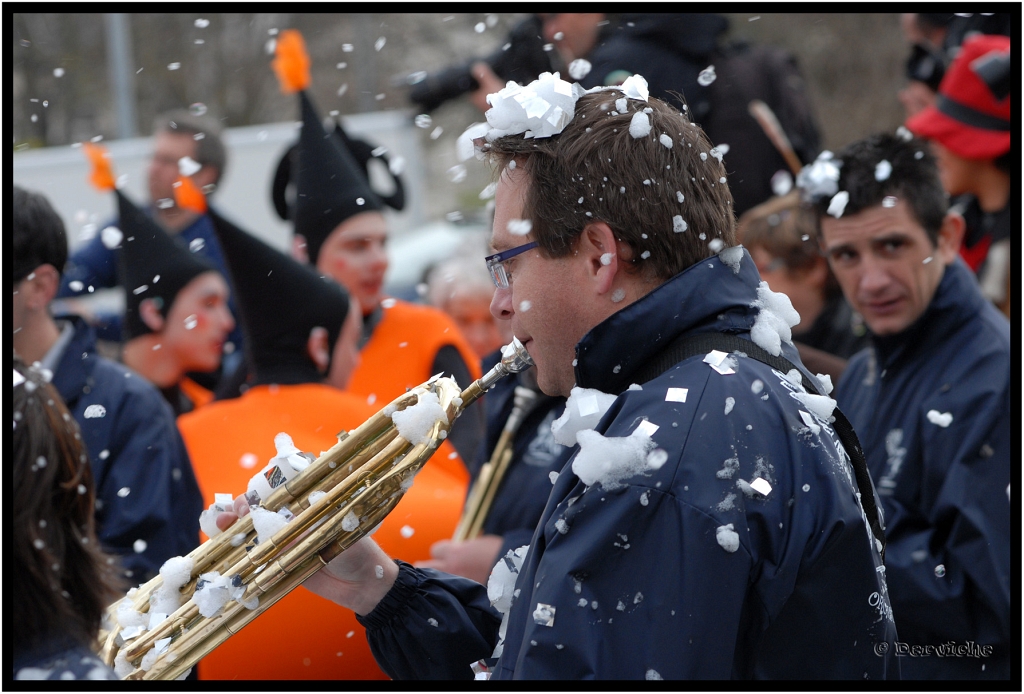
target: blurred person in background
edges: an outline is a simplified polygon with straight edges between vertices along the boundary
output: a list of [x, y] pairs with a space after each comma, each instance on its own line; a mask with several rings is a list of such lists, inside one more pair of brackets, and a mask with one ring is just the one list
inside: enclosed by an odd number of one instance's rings
[[1013, 166], [1011, 152], [1011, 92], [1017, 83], [1010, 62], [1010, 39], [1002, 36], [977, 36], [966, 41], [942, 80], [936, 103], [907, 120], [906, 127], [915, 134], [931, 141], [938, 163], [940, 179], [947, 193], [956, 197], [955, 208], [966, 220], [967, 229], [960, 254], [977, 276], [984, 294], [1009, 317], [1011, 296], [1010, 272], [1011, 238], [1014, 234], [1011, 199]]
[[[340, 137], [335, 137], [326, 132], [308, 93], [309, 59], [300, 33], [286, 29], [277, 39], [274, 67], [285, 93], [298, 93], [302, 124], [293, 170], [297, 195], [291, 213], [295, 236], [295, 251], [319, 272], [343, 285], [359, 303], [364, 317], [360, 346], [361, 360], [350, 381], [348, 391], [364, 396], [371, 405], [390, 401], [438, 373], [451, 374], [463, 389], [480, 376], [478, 359], [451, 318], [433, 307], [417, 305], [384, 296], [383, 284], [388, 262], [385, 246], [389, 232], [380, 197], [373, 191], [362, 167]], [[473, 458], [479, 445], [484, 427], [482, 404], [475, 403], [461, 416], [452, 429], [449, 439], [464, 461]]]
[[5, 604], [14, 653], [13, 674], [15, 680], [117, 679], [113, 671], [94, 654], [98, 634], [106, 608], [122, 591], [114, 558], [104, 553], [97, 538], [94, 517], [94, 477], [78, 426], [56, 391], [39, 369], [30, 369], [14, 355], [12, 406], [15, 416], [10, 452], [12, 515], [8, 517], [12, 535], [6, 543], [9, 572], [5, 584]]
[[816, 373], [827, 373], [837, 382], [849, 358], [868, 344], [868, 335], [862, 317], [851, 309], [825, 258], [821, 255], [817, 243], [817, 222], [815, 212], [801, 204], [798, 190], [775, 198], [753, 208], [739, 218], [737, 230], [738, 239], [749, 251], [763, 280], [767, 282], [772, 290], [786, 294], [801, 317], [800, 323], [792, 327], [792, 338], [805, 364]]
[[125, 236], [120, 246], [119, 275], [126, 292], [122, 361], [157, 386], [169, 403], [177, 416], [207, 404], [213, 399], [213, 394], [195, 382], [188, 374], [214, 372], [220, 367], [224, 343], [236, 326], [228, 305], [230, 293], [227, 279], [208, 260], [189, 250], [175, 238], [168, 235], [121, 193], [117, 192], [122, 230]]
[[[494, 287], [484, 264], [480, 260], [481, 253], [475, 253], [471, 256], [461, 248], [450, 258], [434, 265], [426, 274], [427, 293], [426, 298], [429, 304], [443, 311], [452, 318], [469, 345], [480, 361], [511, 340], [511, 336], [506, 337], [489, 311]], [[470, 244], [474, 250], [483, 244]]]
[[165, 560], [191, 551], [198, 544], [198, 515], [202, 509], [201, 497], [185, 447], [174, 421], [174, 414], [155, 387], [137, 373], [97, 354], [95, 332], [80, 316], [51, 316], [50, 305], [56, 293], [67, 256], [66, 234], [62, 220], [44, 196], [15, 187], [11, 205], [13, 220], [14, 286], [12, 313], [14, 351], [27, 363], [39, 362], [42, 369], [52, 373], [52, 382], [81, 428], [80, 433], [92, 463], [92, 475], [96, 490], [95, 517], [99, 539], [105, 551], [119, 555], [126, 577], [139, 584], [156, 574]]
[[[179, 419], [179, 425], [193, 459], [207, 505], [222, 493], [237, 497], [255, 475], [263, 479], [284, 479], [259, 473], [268, 460], [297, 451], [310, 451], [314, 456], [336, 444], [338, 430], [353, 430], [388, 403], [367, 404], [366, 397], [343, 391], [359, 360], [360, 313], [357, 302], [338, 284], [253, 237], [213, 211], [210, 215], [230, 266], [249, 350], [251, 386], [238, 398], [215, 402]], [[351, 638], [358, 626], [352, 612], [325, 602], [305, 591], [296, 590], [198, 663], [200, 679], [384, 679], [363, 638]], [[451, 536], [468, 480], [462, 463], [449, 443], [443, 441], [436, 454], [417, 475], [414, 483], [374, 536], [394, 551], [426, 558], [431, 543]], [[207, 524], [203, 532], [216, 533]]]
[[[650, 14], [646, 13], [543, 13], [539, 15], [544, 39], [554, 45], [563, 63], [562, 78], [578, 81], [584, 88], [618, 85], [631, 75], [642, 74], [648, 82], [650, 94], [687, 111], [690, 118], [701, 126], [713, 144], [722, 146], [736, 216], [772, 196], [771, 179], [776, 172], [787, 168], [787, 162], [749, 112], [751, 101], [762, 100], [774, 112], [800, 161], [808, 162], [817, 154], [819, 134], [801, 71], [791, 53], [775, 47], [751, 45], [744, 42], [725, 43], [729, 20], [720, 15], [705, 13]], [[484, 62], [473, 65], [473, 74], [482, 87], [472, 95], [472, 102], [483, 111], [487, 110], [486, 95], [505, 87]], [[569, 67], [576, 60], [585, 61], [574, 69]]]
[[[147, 181], [150, 200], [144, 213], [169, 234], [176, 237], [221, 273], [225, 274], [225, 261], [208, 216], [177, 206], [173, 192], [181, 176], [189, 176], [203, 191], [213, 191], [219, 183], [227, 166], [227, 152], [223, 142], [220, 122], [208, 115], [197, 115], [184, 108], [160, 114], [154, 125], [153, 152], [147, 171]], [[99, 233], [71, 255], [64, 273], [58, 296], [62, 298], [86, 295], [94, 290], [120, 286], [118, 244], [108, 246], [109, 236]], [[224, 367], [213, 374], [195, 373], [194, 380], [213, 392], [220, 377], [230, 375], [241, 361], [243, 348], [241, 331], [234, 327], [226, 342], [226, 356]], [[116, 343], [122, 341], [122, 315], [95, 315], [80, 301], [69, 301], [66, 308], [84, 316], [94, 324], [101, 339]], [[116, 219], [103, 226], [116, 226], [124, 222]], [[229, 301], [229, 308], [235, 316], [235, 305]], [[134, 288], [126, 287], [126, 295]]]
[[1009, 490], [1015, 419], [1011, 405], [1011, 347], [1009, 322], [982, 296], [975, 278], [959, 256], [964, 219], [949, 207], [934, 160], [923, 141], [884, 133], [850, 144], [834, 158], [832, 185], [814, 198], [822, 248], [849, 302], [861, 313], [872, 334], [872, 346], [852, 358], [835, 391], [835, 398], [857, 433], [883, 509], [886, 535], [885, 577], [900, 641], [920, 647], [977, 644], [973, 657], [901, 657], [903, 679], [1008, 679], [1018, 649], [1011, 621], [1011, 515]]

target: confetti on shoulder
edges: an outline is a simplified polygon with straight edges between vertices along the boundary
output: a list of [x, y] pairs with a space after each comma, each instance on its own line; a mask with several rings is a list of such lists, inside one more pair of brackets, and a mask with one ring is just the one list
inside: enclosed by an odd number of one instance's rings
[[685, 403], [686, 401], [688, 390], [687, 388], [677, 388], [673, 387], [667, 389], [665, 400], [669, 402], [678, 402]]

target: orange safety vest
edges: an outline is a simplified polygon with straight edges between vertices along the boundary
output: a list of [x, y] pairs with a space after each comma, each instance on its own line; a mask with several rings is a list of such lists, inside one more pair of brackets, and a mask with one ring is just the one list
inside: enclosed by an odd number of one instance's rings
[[434, 360], [439, 350], [446, 345], [456, 346], [474, 380], [481, 376], [479, 360], [451, 318], [438, 309], [393, 299], [385, 299], [382, 303], [383, 314], [370, 339], [361, 351], [361, 362], [352, 375], [346, 391], [364, 396], [370, 404], [378, 403], [378, 408], [431, 378]]
[[[242, 494], [248, 482], [276, 453], [273, 437], [281, 431], [289, 434], [297, 448], [318, 455], [335, 444], [338, 431], [354, 429], [386, 404], [370, 407], [363, 397], [344, 393], [321, 383], [300, 385], [254, 386], [238, 399], [218, 401], [177, 419], [207, 507], [213, 502], [215, 493]], [[363, 628], [357, 622], [353, 612], [298, 587], [198, 663], [200, 679], [387, 679], [370, 652]], [[390, 556], [410, 561], [429, 558], [429, 547], [436, 541], [450, 538], [458, 521], [469, 480], [462, 461], [448, 442], [444, 442], [416, 477], [415, 482], [373, 537]]]

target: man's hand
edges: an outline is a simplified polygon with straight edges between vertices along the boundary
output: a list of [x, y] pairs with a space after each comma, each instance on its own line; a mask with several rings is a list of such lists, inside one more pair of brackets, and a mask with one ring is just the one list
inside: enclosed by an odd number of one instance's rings
[[365, 536], [304, 582], [303, 586], [315, 593], [362, 616], [371, 612], [392, 587], [398, 575], [398, 567], [370, 537]]
[[421, 568], [430, 568], [465, 577], [485, 585], [494, 566], [498, 559], [498, 555], [503, 543], [502, 537], [494, 535], [484, 535], [474, 539], [458, 542], [445, 540], [437, 542], [431, 547], [431, 560], [416, 562], [415, 566]]
[[487, 63], [482, 62], [478, 62], [473, 64], [470, 71], [472, 75], [477, 81], [480, 87], [469, 95], [470, 100], [481, 112], [485, 112], [491, 108], [486, 99], [486, 95], [500, 91], [506, 84], [496, 75]]

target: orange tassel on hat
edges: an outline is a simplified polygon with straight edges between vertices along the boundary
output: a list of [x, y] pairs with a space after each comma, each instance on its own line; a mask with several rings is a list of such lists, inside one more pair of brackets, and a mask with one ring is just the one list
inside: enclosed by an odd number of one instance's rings
[[184, 176], [179, 176], [174, 186], [173, 191], [174, 198], [176, 205], [180, 208], [195, 212], [203, 215], [207, 210], [206, 197], [200, 189], [190, 177]]
[[92, 166], [90, 181], [93, 186], [102, 191], [112, 191], [116, 189], [115, 181], [109, 156], [105, 148], [87, 142], [83, 144], [83, 149]]
[[311, 82], [310, 71], [310, 59], [305, 47], [304, 41], [300, 32], [293, 29], [288, 29], [280, 32], [276, 42], [275, 58], [272, 62], [272, 66], [278, 77], [283, 92], [287, 94], [305, 90]]

